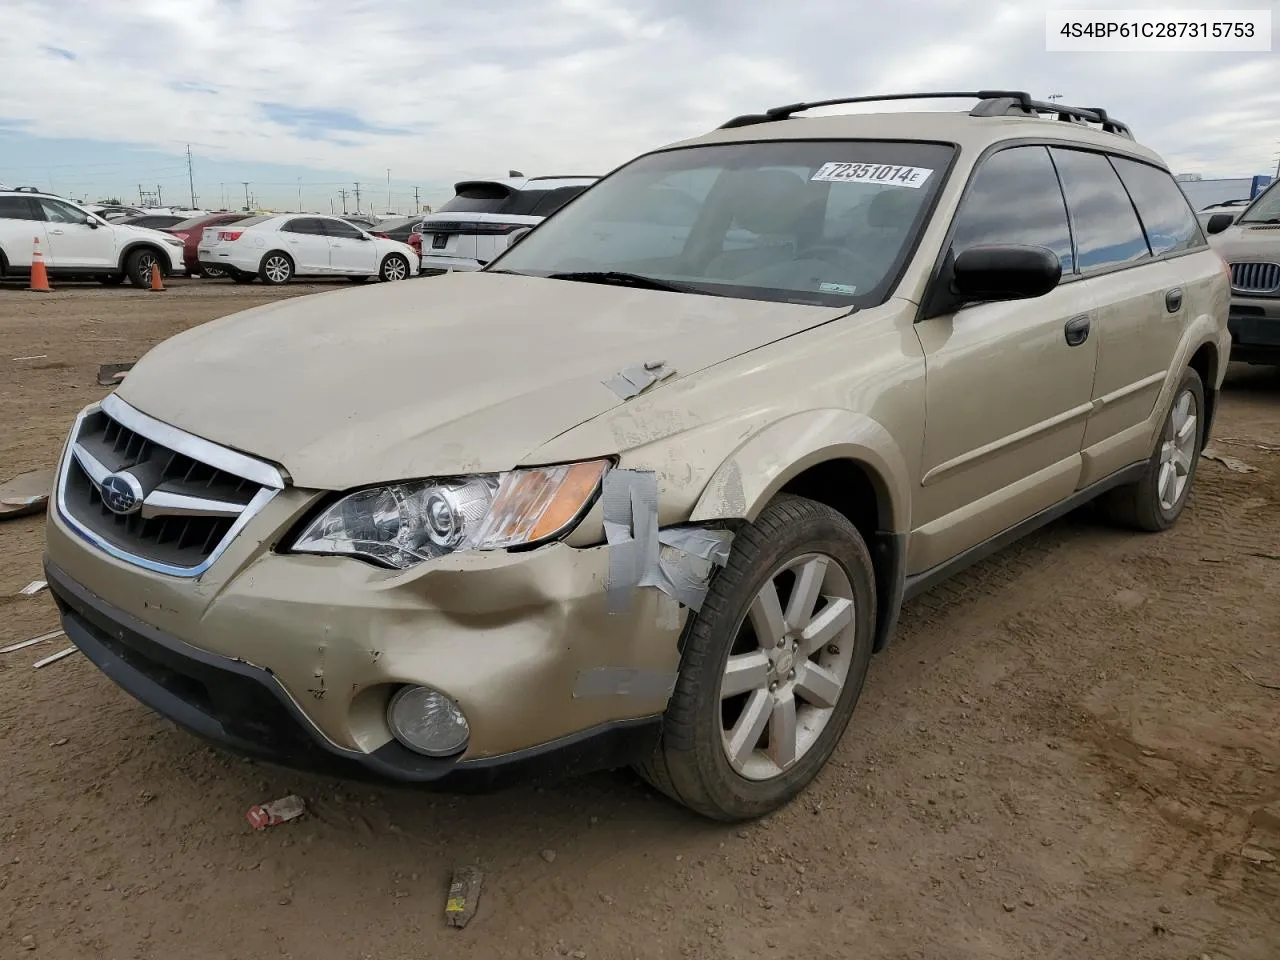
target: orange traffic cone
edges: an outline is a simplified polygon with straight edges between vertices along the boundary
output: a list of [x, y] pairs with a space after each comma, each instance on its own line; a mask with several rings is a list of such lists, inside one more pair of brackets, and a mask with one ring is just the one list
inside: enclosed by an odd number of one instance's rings
[[165, 290], [162, 279], [159, 264], [153, 261], [151, 268], [151, 283], [150, 288], [151, 292], [160, 292]]
[[33, 249], [29, 289], [34, 292], [51, 292], [47, 271], [39, 244], [38, 236], [33, 238]]

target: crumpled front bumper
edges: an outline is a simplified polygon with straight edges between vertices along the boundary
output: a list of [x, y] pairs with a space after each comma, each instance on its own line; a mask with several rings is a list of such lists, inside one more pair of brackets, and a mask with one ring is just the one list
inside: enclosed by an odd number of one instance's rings
[[[69, 528], [54, 508], [47, 525], [47, 577], [70, 638], [110, 677], [144, 703], [187, 728], [234, 749], [287, 764], [407, 780], [491, 784], [499, 767], [522, 778], [531, 765], [571, 774], [639, 759], [651, 746], [678, 667], [679, 618], [672, 618], [669, 599], [656, 590], [636, 590], [626, 612], [610, 613], [606, 599], [608, 546], [577, 548], [561, 543], [521, 553], [458, 554], [407, 572], [385, 571], [352, 559], [279, 554], [272, 547], [308, 496], [292, 490], [273, 501], [204, 575], [193, 580], [153, 573], [103, 553]], [[391, 696], [403, 684], [425, 684], [455, 699], [469, 721], [471, 738], [460, 756], [442, 761], [417, 755], [394, 741], [384, 715]]]

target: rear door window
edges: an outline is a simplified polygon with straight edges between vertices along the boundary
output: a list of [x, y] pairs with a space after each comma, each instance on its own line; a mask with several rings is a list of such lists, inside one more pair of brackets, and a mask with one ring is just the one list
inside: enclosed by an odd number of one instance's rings
[[[1002, 150], [984, 160], [974, 175], [957, 216], [953, 233], [952, 249], [956, 254], [971, 246], [990, 244], [1021, 244], [1047, 247], [1059, 256], [1064, 276], [1075, 269], [1070, 228], [1062, 189], [1047, 149], [1042, 146], [1024, 146]], [[867, 220], [875, 219], [877, 211], [867, 209]]]
[[1098, 153], [1054, 147], [1050, 150], [1061, 180], [1071, 218], [1076, 244], [1078, 267], [1082, 273], [1133, 263], [1152, 256], [1145, 235], [1128, 194], [1107, 157]]
[[348, 238], [353, 239], [362, 236], [361, 230], [349, 223], [345, 221], [333, 219], [316, 222], [323, 224], [323, 229], [329, 236], [333, 237]]
[[1157, 256], [1189, 250], [1207, 245], [1197, 220], [1184, 194], [1169, 174], [1153, 166], [1114, 155], [1110, 158], [1138, 212], [1152, 253]]
[[284, 224], [280, 229], [284, 232], [312, 235], [324, 235], [325, 231], [321, 221], [315, 218], [296, 218]]
[[37, 220], [41, 219], [28, 197], [8, 195], [10, 196], [0, 196], [0, 219], [27, 220]]

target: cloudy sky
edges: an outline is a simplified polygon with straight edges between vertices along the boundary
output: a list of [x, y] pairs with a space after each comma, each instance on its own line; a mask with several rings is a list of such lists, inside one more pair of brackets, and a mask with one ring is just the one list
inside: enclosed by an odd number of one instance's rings
[[[1275, 53], [1045, 53], [1045, 9], [1089, 3], [914, 0], [883, 4], [830, 0], [493, 0], [480, 4], [384, 0], [4, 0], [0, 52], [0, 183], [32, 184], [92, 200], [108, 192], [136, 200], [139, 182], [173, 202], [189, 200], [185, 151], [190, 143], [201, 204], [243, 203], [245, 179], [260, 204], [294, 207], [300, 183], [307, 209], [327, 209], [360, 182], [364, 209], [386, 207], [390, 169], [392, 206], [406, 211], [417, 185], [424, 203], [446, 199], [454, 179], [519, 170], [531, 175], [604, 172], [642, 150], [712, 128], [732, 115], [794, 100], [906, 90], [1006, 87], [1105, 108], [1131, 125], [1139, 139], [1161, 151], [1175, 170], [1235, 177], [1275, 171], [1280, 148], [1280, 56]], [[1195, 8], [1272, 7], [1274, 0], [1198, 1]], [[1094, 8], [1170, 7], [1132, 0]]]

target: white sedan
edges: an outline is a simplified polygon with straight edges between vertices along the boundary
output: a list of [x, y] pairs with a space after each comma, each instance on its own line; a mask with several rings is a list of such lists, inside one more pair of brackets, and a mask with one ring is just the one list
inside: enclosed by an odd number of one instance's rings
[[409, 245], [377, 237], [337, 217], [321, 215], [272, 215], [253, 217], [204, 230], [198, 246], [198, 258], [202, 267], [221, 269], [239, 283], [249, 283], [258, 278], [267, 284], [283, 284], [296, 277], [346, 276], [356, 282], [378, 276], [382, 280], [401, 280], [419, 274], [419, 257]]

